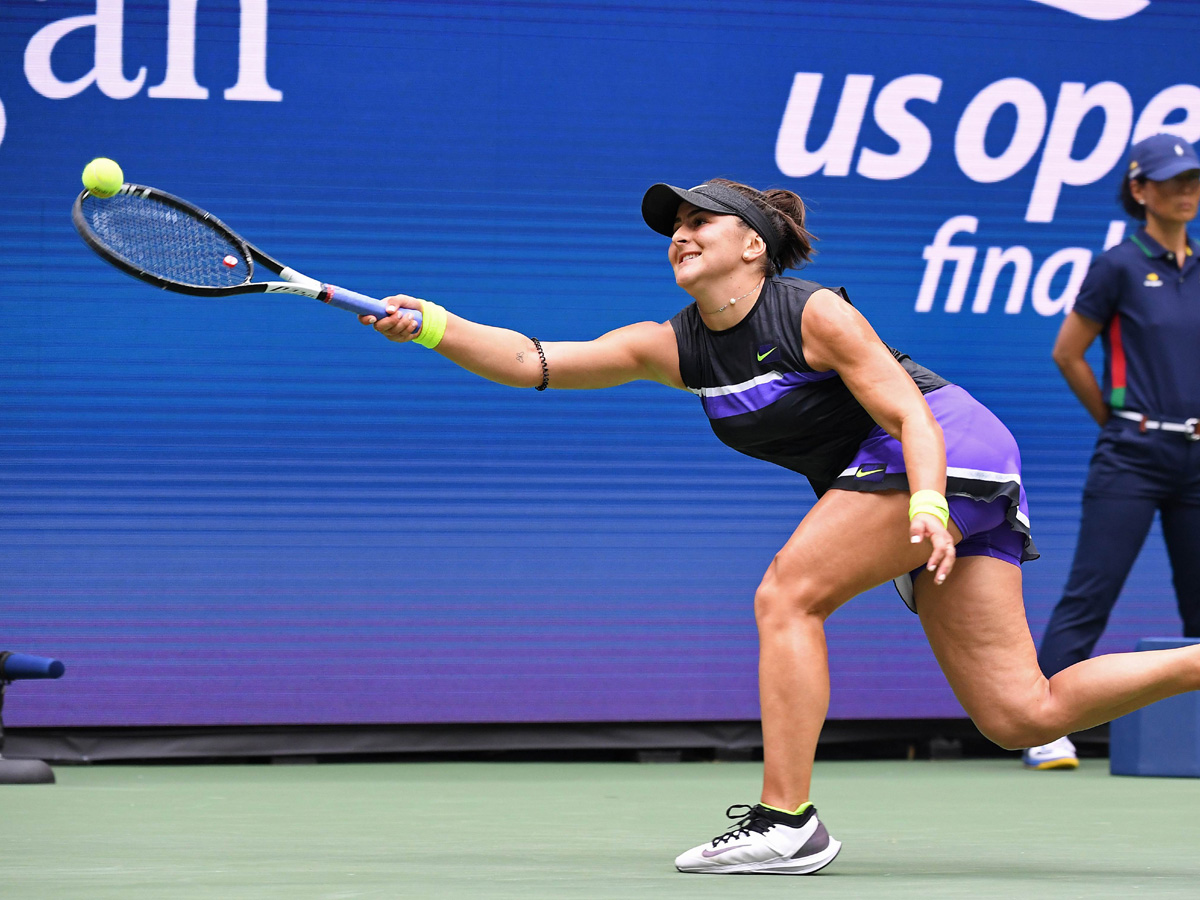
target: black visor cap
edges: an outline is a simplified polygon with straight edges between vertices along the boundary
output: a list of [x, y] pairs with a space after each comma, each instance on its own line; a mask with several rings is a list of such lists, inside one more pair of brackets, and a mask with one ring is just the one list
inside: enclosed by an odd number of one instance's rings
[[642, 199], [642, 215], [649, 227], [657, 233], [670, 237], [674, 235], [680, 203], [686, 202], [700, 209], [718, 214], [738, 216], [764, 239], [771, 259], [775, 259], [778, 253], [780, 241], [768, 218], [754, 203], [737, 191], [722, 184], [705, 183], [688, 190], [662, 183], [649, 188]]

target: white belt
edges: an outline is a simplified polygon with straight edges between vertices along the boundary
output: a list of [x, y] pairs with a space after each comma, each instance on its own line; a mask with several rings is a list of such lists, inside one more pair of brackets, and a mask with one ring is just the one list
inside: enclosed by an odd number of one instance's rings
[[1182, 422], [1159, 421], [1150, 419], [1142, 413], [1128, 410], [1113, 410], [1112, 414], [1121, 418], [1138, 422], [1142, 432], [1149, 430], [1159, 430], [1186, 434], [1189, 440], [1195, 441], [1200, 440], [1200, 419], [1194, 417]]

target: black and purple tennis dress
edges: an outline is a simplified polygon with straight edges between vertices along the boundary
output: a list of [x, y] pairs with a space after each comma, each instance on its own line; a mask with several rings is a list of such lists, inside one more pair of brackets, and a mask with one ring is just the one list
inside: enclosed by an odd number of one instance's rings
[[[800, 322], [809, 296], [823, 286], [797, 278], [767, 278], [757, 303], [743, 320], [728, 330], [712, 331], [703, 322], [694, 302], [670, 320], [677, 338], [681, 375], [686, 387], [699, 396], [716, 437], [733, 449], [806, 475], [818, 497], [830, 490], [909, 490], [901, 444], [878, 426], [834, 371], [816, 372], [804, 359]], [[958, 556], [985, 555], [1018, 564], [1038, 556], [1031, 540], [1027, 501], [1022, 485], [1019, 449], [1004, 424], [969, 394], [894, 349], [890, 350], [921, 391], [944, 432], [947, 457], [947, 497], [952, 518], [964, 536], [957, 548]], [[895, 580], [905, 602], [915, 610], [910, 575]], [[832, 289], [846, 298], [845, 289]]]

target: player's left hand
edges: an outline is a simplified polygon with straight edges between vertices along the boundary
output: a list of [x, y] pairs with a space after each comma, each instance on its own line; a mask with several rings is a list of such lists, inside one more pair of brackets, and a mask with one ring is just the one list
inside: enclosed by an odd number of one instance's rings
[[932, 552], [926, 565], [927, 570], [934, 572], [935, 583], [940, 584], [944, 582], [952, 570], [956, 557], [954, 540], [947, 528], [933, 514], [919, 513], [913, 517], [910, 526], [910, 539], [913, 544], [928, 540], [932, 545]]

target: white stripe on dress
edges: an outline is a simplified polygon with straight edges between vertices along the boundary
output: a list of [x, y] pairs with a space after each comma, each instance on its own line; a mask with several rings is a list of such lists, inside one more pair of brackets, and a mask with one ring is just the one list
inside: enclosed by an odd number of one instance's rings
[[947, 467], [947, 475], [964, 479], [997, 482], [1014, 482], [1021, 485], [1021, 477], [1019, 473], [1000, 473], [956, 467]]
[[[947, 467], [947, 476], [965, 479], [1000, 483], [1011, 482], [1021, 485], [1021, 477], [1019, 473], [1000, 473], [957, 467]], [[856, 474], [861, 466], [851, 466], [840, 473], [839, 477], [847, 477]]]
[[739, 384], [711, 388], [687, 389], [693, 393], [702, 397], [726, 396], [740, 393], [762, 385], [781, 380], [785, 376], [781, 373], [774, 370]]

